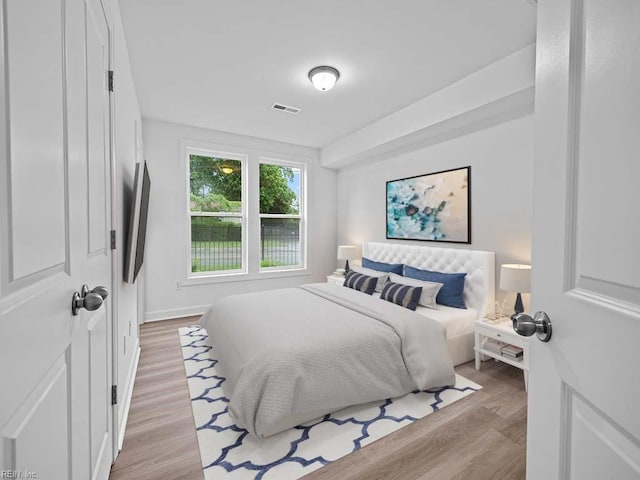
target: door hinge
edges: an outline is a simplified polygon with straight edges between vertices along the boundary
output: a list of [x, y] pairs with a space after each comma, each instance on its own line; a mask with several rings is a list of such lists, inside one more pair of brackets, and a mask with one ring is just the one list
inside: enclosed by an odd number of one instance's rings
[[112, 385], [111, 392], [111, 403], [112, 405], [116, 405], [117, 403], [117, 385]]
[[110, 241], [111, 243], [110, 248], [113, 250], [117, 249], [116, 248], [116, 230], [111, 230], [110, 235]]
[[114, 71], [110, 70], [108, 72], [108, 90], [109, 92], [113, 92], [114, 90]]

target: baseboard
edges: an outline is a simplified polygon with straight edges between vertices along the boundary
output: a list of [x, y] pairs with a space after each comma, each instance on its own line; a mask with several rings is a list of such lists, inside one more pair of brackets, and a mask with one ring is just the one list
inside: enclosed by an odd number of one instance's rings
[[123, 393], [123, 409], [118, 430], [118, 452], [122, 449], [128, 417], [133, 391], [141, 350], [139, 344], [139, 339], [137, 339], [135, 350], [135, 356], [128, 374], [126, 385], [127, 391]]
[[199, 305], [195, 306], [161, 311], [147, 312], [145, 314], [145, 323], [148, 322], [158, 321], [196, 315], [203, 315], [209, 312], [211, 305]]

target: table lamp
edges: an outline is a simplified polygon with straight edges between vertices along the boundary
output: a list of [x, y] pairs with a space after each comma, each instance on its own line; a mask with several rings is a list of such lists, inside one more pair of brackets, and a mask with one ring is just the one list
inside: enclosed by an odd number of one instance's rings
[[499, 288], [504, 291], [516, 293], [516, 300], [514, 308], [515, 313], [522, 313], [524, 310], [521, 293], [530, 293], [531, 265], [513, 264], [501, 264], [500, 284]]
[[348, 245], [338, 245], [338, 251], [337, 258], [340, 260], [345, 260], [345, 275], [350, 271], [349, 264], [349, 260], [357, 259], [357, 251], [356, 246]]

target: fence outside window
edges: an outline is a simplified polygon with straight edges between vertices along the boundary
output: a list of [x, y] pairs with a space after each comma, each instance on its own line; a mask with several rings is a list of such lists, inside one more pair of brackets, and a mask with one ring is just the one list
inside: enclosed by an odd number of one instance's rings
[[299, 219], [281, 219], [263, 218], [261, 221], [261, 268], [271, 267], [294, 266], [301, 264], [300, 253], [300, 226]]
[[213, 217], [191, 217], [191, 250], [192, 272], [199, 272], [229, 270], [237, 270], [242, 268], [242, 227], [241, 223]]
[[[241, 224], [226, 220], [210, 217], [197, 217], [193, 216], [191, 227], [191, 249], [192, 271], [197, 272], [232, 270], [239, 269], [242, 263]], [[300, 238], [299, 219], [262, 219], [261, 230], [260, 263], [262, 268], [300, 265]]]

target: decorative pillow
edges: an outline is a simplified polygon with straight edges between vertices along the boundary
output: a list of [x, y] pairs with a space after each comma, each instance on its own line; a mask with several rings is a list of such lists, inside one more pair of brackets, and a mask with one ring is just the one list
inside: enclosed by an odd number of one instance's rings
[[380, 295], [381, 299], [391, 302], [409, 309], [415, 311], [422, 292], [422, 287], [405, 285], [395, 283], [388, 281], [384, 286]]
[[403, 274], [403, 264], [390, 264], [371, 260], [365, 257], [362, 257], [362, 267], [367, 268], [378, 271], [395, 273], [401, 275]]
[[406, 265], [404, 267], [404, 276], [424, 281], [442, 283], [443, 286], [438, 293], [435, 301], [440, 304], [462, 309], [467, 309], [464, 301], [463, 294], [466, 273], [452, 273], [434, 272], [426, 270], [422, 270]]
[[400, 284], [412, 286], [418, 286], [422, 287], [422, 293], [418, 303], [422, 306], [433, 309], [438, 309], [436, 302], [436, 297], [443, 285], [442, 283], [423, 281], [390, 273], [389, 276], [389, 281]]
[[350, 288], [360, 291], [369, 295], [373, 294], [378, 280], [377, 278], [361, 274], [353, 271], [349, 271], [345, 277], [344, 286]]
[[352, 266], [350, 270], [372, 277], [374, 277], [378, 279], [375, 290], [376, 292], [380, 292], [383, 286], [388, 279], [390, 274], [387, 272], [379, 271], [367, 268], [360, 267], [356, 266]]

